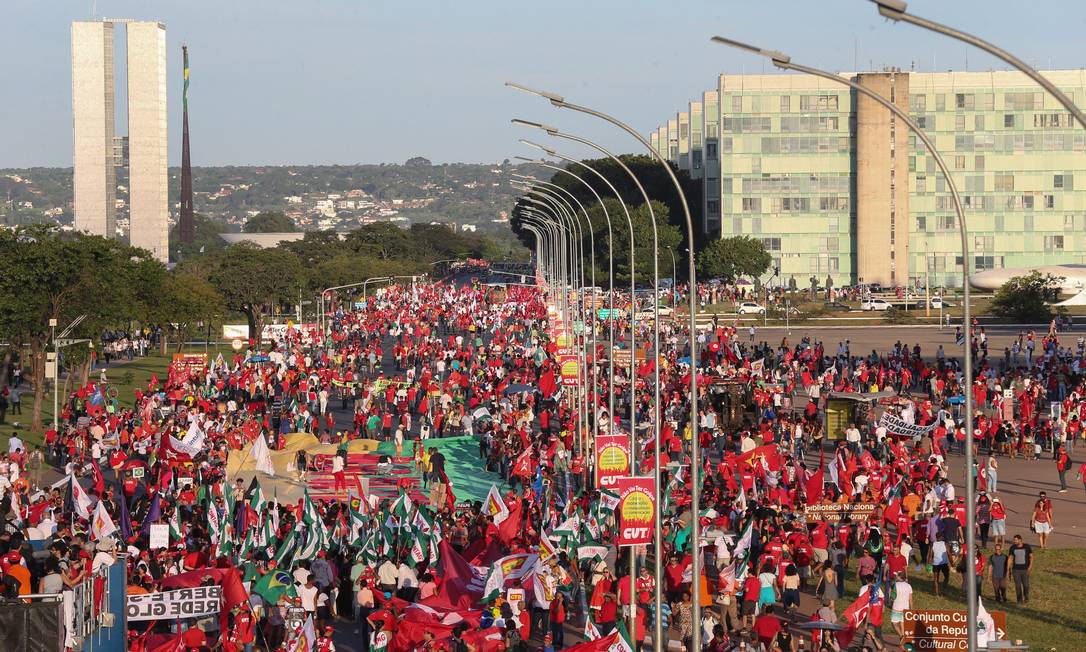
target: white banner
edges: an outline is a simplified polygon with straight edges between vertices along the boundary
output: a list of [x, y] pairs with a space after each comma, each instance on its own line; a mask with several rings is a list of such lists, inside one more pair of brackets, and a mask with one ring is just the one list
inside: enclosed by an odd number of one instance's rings
[[927, 426], [920, 426], [911, 424], [885, 411], [879, 419], [879, 426], [887, 428], [887, 432], [894, 435], [918, 438], [933, 431], [938, 425], [938, 420]]
[[249, 337], [249, 326], [246, 324], [225, 324], [222, 326], [223, 332], [223, 340], [229, 340], [238, 339], [247, 340]]
[[220, 586], [203, 586], [155, 593], [128, 595], [126, 604], [127, 618], [128, 622], [139, 621], [203, 617], [218, 614], [221, 608], [221, 594], [222, 590]]

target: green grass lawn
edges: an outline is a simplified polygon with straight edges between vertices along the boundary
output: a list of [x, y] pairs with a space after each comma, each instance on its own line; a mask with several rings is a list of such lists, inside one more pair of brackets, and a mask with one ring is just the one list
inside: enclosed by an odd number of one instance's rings
[[[1036, 652], [1068, 652], [1086, 650], [1086, 615], [1083, 611], [1084, 600], [1081, 593], [1086, 585], [1086, 550], [1076, 549], [1044, 550], [1034, 547], [1035, 561], [1031, 579], [1030, 603], [1026, 605], [1015, 604], [1013, 582], [1008, 587], [1009, 604], [996, 603], [990, 582], [983, 583], [981, 597], [987, 611], [1004, 611], [1007, 615], [1007, 636], [1010, 641], [1021, 640]], [[925, 571], [916, 572], [915, 567], [909, 567], [909, 581], [914, 590], [913, 607], [918, 610], [966, 610], [966, 604], [960, 575], [952, 573], [949, 587], [938, 598], [933, 594], [931, 575]], [[858, 589], [854, 565], [849, 570], [846, 584], [847, 598], [838, 601], [838, 609], [842, 610], [855, 599]], [[894, 636], [887, 607], [883, 633], [889, 639]]]

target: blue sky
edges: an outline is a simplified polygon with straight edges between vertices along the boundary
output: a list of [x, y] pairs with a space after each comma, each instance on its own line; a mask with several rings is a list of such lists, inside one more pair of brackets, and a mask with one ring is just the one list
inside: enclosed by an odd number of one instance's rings
[[[401, 162], [417, 154], [439, 162], [491, 162], [527, 152], [514, 141], [527, 132], [507, 123], [514, 116], [548, 122], [598, 140], [618, 151], [633, 151], [634, 145], [611, 129], [501, 86], [506, 79], [564, 94], [567, 98], [617, 115], [645, 133], [713, 83], [717, 73], [761, 72], [766, 66], [758, 59], [708, 42], [715, 33], [788, 52], [798, 61], [839, 71], [889, 66], [927, 70], [1003, 68], [980, 52], [908, 25], [889, 24], [864, 0], [548, 0], [544, 2], [498, 0], [2, 0], [0, 8], [0, 167], [71, 165], [70, 22], [97, 16], [161, 20], [167, 27], [170, 84], [171, 166], [180, 161], [180, 44], [189, 44], [192, 61], [190, 104], [194, 165]], [[917, 14], [976, 32], [1039, 67], [1074, 68], [1086, 66], [1081, 36], [1086, 30], [1086, 3], [1065, 1], [1034, 7], [1015, 0], [914, 0], [909, 9]]]

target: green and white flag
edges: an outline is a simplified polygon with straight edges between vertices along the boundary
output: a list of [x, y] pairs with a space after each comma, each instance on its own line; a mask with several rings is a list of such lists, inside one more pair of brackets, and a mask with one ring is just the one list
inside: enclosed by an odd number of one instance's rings
[[413, 539], [408, 555], [407, 563], [413, 568], [428, 559], [429, 536], [418, 531]]
[[283, 568], [287, 567], [291, 558], [293, 557], [294, 550], [297, 544], [297, 538], [295, 530], [291, 530], [280, 546], [276, 554], [274, 559], [278, 567]]
[[594, 623], [590, 614], [586, 619], [585, 627], [583, 634], [585, 641], [593, 641], [602, 637], [598, 629]]
[[266, 499], [256, 478], [254, 477], [249, 489], [249, 506], [254, 511], [258, 518], [261, 516], [266, 503]]
[[401, 491], [398, 497], [391, 507], [391, 514], [396, 517], [398, 521], [405, 521], [413, 508], [413, 504], [406, 492]]
[[503, 590], [504, 580], [504, 571], [500, 562], [492, 565], [485, 582], [482, 596], [480, 600], [481, 603], [488, 603], [501, 595]]
[[168, 522], [169, 526], [169, 535], [171, 540], [175, 541], [179, 541], [183, 540], [183, 535], [179, 519], [179, 508], [175, 508]]
[[599, 511], [603, 514], [613, 514], [619, 503], [620, 498], [619, 495], [605, 488], [601, 488], [598, 504]]
[[218, 545], [220, 538], [221, 527], [217, 508], [213, 500], [209, 504], [207, 511], [208, 523], [208, 528], [211, 542], [214, 546]]

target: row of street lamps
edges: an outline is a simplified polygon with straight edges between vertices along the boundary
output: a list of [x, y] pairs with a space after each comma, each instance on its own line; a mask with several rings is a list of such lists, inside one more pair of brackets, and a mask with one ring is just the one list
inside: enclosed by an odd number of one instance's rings
[[[599, 118], [634, 137], [666, 171], [680, 199], [686, 225], [689, 290], [689, 311], [691, 464], [692, 628], [692, 650], [701, 650], [701, 587], [700, 512], [701, 466], [698, 424], [696, 289], [693, 226], [686, 198], [670, 164], [644, 137], [623, 122], [600, 111], [569, 102], [561, 95], [507, 82], [509, 87], [544, 98], [557, 108], [569, 109]], [[788, 55], [719, 36], [712, 41], [766, 57], [778, 68], [812, 75], [847, 86], [879, 104], [907, 126], [932, 154], [950, 190], [961, 236], [963, 297], [963, 332], [968, 334], [964, 352], [963, 387], [967, 436], [973, 425], [971, 322], [968, 227], [963, 205], [948, 166], [930, 138], [902, 109], [885, 97], [849, 79], [824, 70], [795, 63]], [[536, 235], [537, 262], [548, 256], [544, 274], [566, 294], [570, 277], [561, 270], [575, 254], [561, 228], [555, 228], [563, 213], [575, 221], [573, 206], [551, 191], [551, 202], [532, 200], [536, 207], [524, 211], [531, 220], [524, 226]], [[1009, 53], [974, 36], [907, 13], [907, 3], [901, 0], [873, 0], [881, 15], [895, 21], [906, 22], [968, 43], [996, 56], [1028, 76], [1058, 100], [1085, 128], [1086, 116], [1063, 92], [1038, 72]], [[633, 365], [636, 358], [636, 303], [633, 224], [626, 204], [610, 182], [595, 169], [543, 145], [523, 140], [519, 141], [545, 153], [589, 170], [605, 183], [622, 205], [630, 230], [631, 320], [631, 395], [630, 406], [631, 474], [637, 473], [636, 404]], [[659, 290], [658, 251], [655, 219], [649, 198], [635, 175], [620, 158], [590, 140], [538, 122], [516, 119], [512, 123], [539, 129], [551, 136], [585, 144], [617, 163], [633, 179], [647, 207], [653, 229], [654, 271], [655, 290]], [[976, 546], [973, 508], [966, 509], [966, 582], [968, 622], [976, 623], [978, 607], [975, 574]], [[655, 296], [653, 352], [656, 372], [651, 423], [653, 430], [656, 491], [660, 494], [659, 383], [659, 299]], [[658, 505], [654, 515], [655, 600], [654, 649], [659, 652], [664, 649], [661, 621], [662, 582], [661, 516]], [[971, 506], [975, 503], [972, 446], [965, 446], [964, 476], [966, 503]], [[610, 318], [614, 320], [613, 250], [610, 219], [604, 207], [608, 223], [609, 287], [611, 291]], [[602, 207], [600, 195], [583, 177], [540, 160], [523, 159], [565, 173], [586, 185]], [[609, 378], [609, 419], [614, 415], [613, 369], [614, 331], [612, 327]], [[532, 179], [528, 195], [542, 195], [544, 186], [560, 187]], [[967, 639], [970, 652], [977, 651], [977, 629], [971, 626]], [[594, 338], [590, 378], [584, 378], [594, 386], [597, 366]], [[634, 555], [630, 555], [630, 594], [634, 596]], [[629, 632], [636, 632], [631, 610]], [[582, 386], [583, 405], [590, 393]], [[588, 220], [588, 212], [567, 192], [572, 197]], [[590, 243], [595, 236], [589, 220]], [[675, 282], [674, 254], [672, 250], [673, 278]]]

